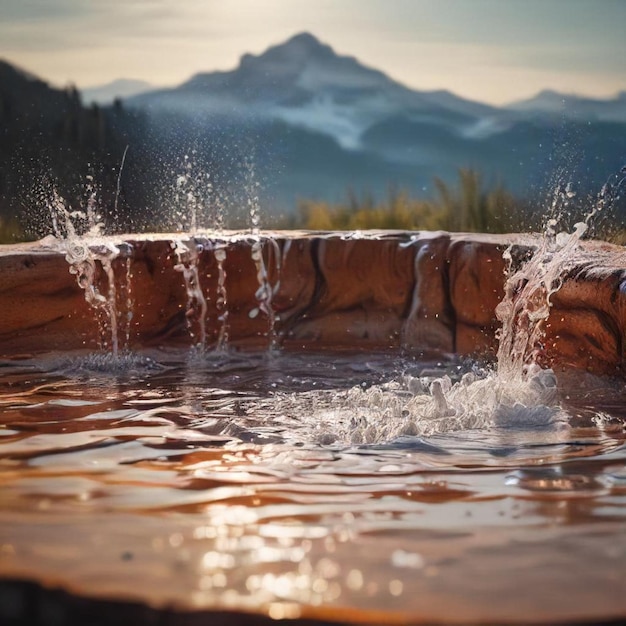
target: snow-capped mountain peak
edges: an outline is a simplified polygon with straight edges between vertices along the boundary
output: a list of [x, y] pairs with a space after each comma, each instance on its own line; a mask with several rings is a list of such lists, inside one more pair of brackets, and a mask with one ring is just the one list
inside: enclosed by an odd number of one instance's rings
[[159, 92], [134, 99], [132, 104], [148, 106], [152, 110], [165, 109], [182, 111], [195, 116], [223, 116], [262, 120], [277, 120], [330, 136], [345, 148], [358, 149], [365, 131], [387, 119], [401, 116], [412, 122], [438, 125], [456, 133], [463, 133], [491, 111], [490, 107], [459, 98], [448, 92], [424, 92], [414, 91], [394, 81], [382, 72], [363, 65], [354, 57], [341, 55], [309, 33], [300, 33], [281, 44], [273, 46], [259, 55], [245, 54], [237, 68], [231, 71], [197, 74], [177, 89]]

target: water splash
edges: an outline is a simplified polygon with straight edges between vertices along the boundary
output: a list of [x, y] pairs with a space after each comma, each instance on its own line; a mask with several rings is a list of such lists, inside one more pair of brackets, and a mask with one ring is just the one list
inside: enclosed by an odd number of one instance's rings
[[137, 376], [144, 376], [147, 372], [161, 371], [166, 368], [150, 357], [122, 349], [118, 355], [108, 352], [92, 353], [84, 356], [64, 357], [55, 365], [56, 370], [60, 371], [67, 375], [80, 378], [87, 377], [92, 378], [94, 374], [101, 375], [105, 377], [120, 377], [131, 378]]
[[[210, 227], [218, 237], [222, 237], [225, 226], [226, 211], [228, 203], [226, 190], [218, 188], [218, 186], [214, 184], [212, 190], [210, 201]], [[219, 183], [219, 179], [215, 181]]]
[[87, 222], [87, 235], [93, 237], [97, 237], [102, 235], [104, 231], [104, 223], [101, 215], [99, 211], [98, 200], [98, 190], [92, 174], [86, 176], [85, 193], [86, 197], [84, 201], [86, 224]]
[[218, 278], [216, 304], [219, 326], [219, 331], [216, 346], [216, 352], [225, 352], [228, 347], [228, 318], [229, 314], [228, 307], [228, 301], [226, 285], [226, 274], [224, 264], [226, 260], [227, 254], [225, 245], [217, 243], [214, 248], [214, 256], [217, 264], [218, 272]]
[[[557, 379], [552, 369], [543, 369], [540, 365], [544, 351], [545, 324], [550, 314], [552, 298], [580, 260], [579, 243], [588, 231], [594, 218], [609, 206], [626, 177], [622, 175], [614, 189], [604, 185], [596, 202], [583, 220], [575, 224], [572, 232], [558, 231], [558, 224], [565, 216], [576, 193], [571, 183], [557, 186], [543, 236], [525, 258], [517, 261], [514, 256], [519, 247], [510, 246], [503, 254], [508, 266], [504, 297], [496, 309], [496, 315], [501, 324], [496, 369], [480, 374], [470, 373], [454, 384], [446, 377], [431, 382], [426, 393], [418, 393], [404, 405], [403, 410], [414, 426], [403, 425], [401, 429], [412, 428], [421, 434], [448, 429], [500, 427], [565, 427], [565, 420], [559, 401]], [[417, 427], [425, 417], [428, 427]], [[413, 381], [408, 387], [420, 387]], [[417, 423], [414, 415], [420, 415]]]
[[[251, 249], [251, 257], [255, 265], [258, 288], [254, 295], [259, 305], [251, 310], [249, 314], [250, 318], [256, 318], [260, 312], [264, 313], [268, 320], [268, 346], [270, 351], [277, 349], [276, 322], [276, 316], [272, 302], [274, 296], [281, 286], [279, 280], [274, 286], [270, 282], [267, 267], [264, 259], [263, 252], [264, 248], [263, 241], [258, 239], [253, 242]], [[281, 256], [280, 249], [277, 241], [271, 237], [265, 241], [271, 259], [273, 257], [276, 268], [276, 275], [280, 276]]]
[[[91, 289], [95, 292], [97, 304], [91, 304], [97, 308], [102, 308], [106, 315], [104, 328], [109, 330], [111, 343], [110, 347], [114, 358], [119, 355], [118, 317], [117, 304], [117, 290], [115, 273], [113, 267], [113, 262], [120, 254], [120, 249], [112, 243], [97, 245], [88, 248], [91, 254], [90, 260], [95, 270], [95, 261], [100, 262], [107, 279], [107, 287], [106, 296], [99, 294], [92, 282]], [[106, 349], [108, 347], [105, 339], [102, 347]]]
[[272, 428], [286, 439], [332, 446], [369, 445], [383, 444], [404, 437], [430, 437], [437, 434], [464, 430], [513, 429], [528, 429], [552, 432], [558, 437], [567, 431], [567, 415], [559, 408], [556, 380], [552, 371], [538, 368], [528, 375], [528, 384], [515, 387], [500, 384], [493, 372], [474, 367], [462, 375], [425, 371], [417, 375], [407, 372], [381, 384], [355, 385], [348, 389], [310, 390], [291, 393], [277, 392], [266, 398], [241, 403], [243, 412], [259, 420], [258, 431], [263, 433]]
[[252, 156], [246, 156], [243, 161], [244, 175], [244, 190], [246, 194], [246, 202], [248, 209], [248, 215], [250, 227], [250, 231], [253, 236], [258, 236], [260, 233], [260, 223], [261, 211], [259, 197], [259, 191], [260, 183], [257, 178], [255, 164], [254, 160]]
[[[272, 415], [284, 410], [298, 416], [306, 411], [307, 402], [316, 421], [327, 429], [318, 434], [320, 442], [376, 443], [404, 435], [428, 435], [438, 432], [471, 428], [508, 427], [561, 427], [564, 413], [560, 410], [556, 377], [552, 371], [540, 367], [545, 323], [550, 314], [551, 300], [575, 264], [579, 240], [589, 231], [596, 215], [610, 207], [626, 176], [622, 175], [616, 184], [606, 183], [592, 209], [570, 232], [561, 230], [560, 223], [566, 216], [576, 192], [570, 183], [556, 188], [544, 235], [527, 259], [517, 260], [512, 247], [505, 254], [510, 273], [505, 285], [505, 296], [496, 313], [501, 324], [497, 371], [472, 371], [454, 382], [450, 376], [405, 376], [402, 380], [366, 388], [357, 386], [343, 394], [321, 395], [273, 396]], [[126, 258], [126, 288], [117, 289], [113, 262], [128, 252], [111, 243], [101, 240], [103, 226], [98, 207], [97, 190], [92, 177], [88, 177], [84, 202], [80, 211], [70, 211], [63, 199], [54, 191], [48, 204], [55, 234], [62, 242], [70, 268], [85, 293], [85, 298], [105, 319], [113, 355], [118, 356], [120, 332], [129, 343], [132, 302], [130, 283], [130, 257]], [[196, 347], [204, 351], [207, 343], [206, 323], [208, 304], [200, 283], [199, 262], [202, 251], [213, 250], [218, 272], [216, 307], [221, 322], [216, 351], [225, 352], [228, 345], [228, 305], [225, 268], [226, 250], [223, 245], [195, 237], [189, 241], [177, 240], [172, 245], [178, 259], [175, 269], [183, 274], [187, 295], [187, 320]], [[277, 346], [276, 321], [273, 299], [280, 286], [281, 263], [288, 250], [288, 243], [282, 255], [278, 243], [273, 239], [260, 240], [257, 187], [252, 160], [247, 160], [250, 225], [254, 235], [251, 249], [258, 285], [255, 295], [258, 306], [249, 313], [252, 318], [264, 313], [268, 321], [268, 343], [271, 351]], [[188, 211], [190, 228], [195, 232], [200, 226], [197, 216], [205, 209], [190, 166], [177, 182]], [[118, 322], [119, 300], [125, 298], [128, 316], [121, 326]], [[275, 266], [275, 285], [269, 280], [273, 262]]]
[[583, 222], [576, 223], [573, 233], [555, 233], [553, 220], [549, 220], [545, 235], [532, 256], [515, 271], [511, 247], [505, 253], [505, 258], [509, 265], [510, 274], [505, 283], [505, 296], [496, 309], [496, 316], [502, 324], [499, 334], [498, 363], [498, 373], [501, 378], [512, 383], [524, 381], [526, 376], [525, 368], [530, 364], [536, 363], [543, 350], [544, 325], [549, 316], [552, 304], [550, 299], [562, 286], [564, 277], [575, 263], [575, 252], [579, 242], [587, 230], [587, 225]]
[[524, 382], [528, 376], [527, 368], [540, 362], [543, 351], [544, 328], [552, 306], [552, 297], [561, 287], [565, 278], [579, 263], [579, 242], [588, 233], [597, 217], [608, 209], [619, 196], [620, 189], [626, 180], [626, 176], [619, 174], [615, 185], [611, 185], [611, 178], [603, 186], [595, 202], [582, 220], [576, 223], [571, 232], [559, 231], [559, 223], [566, 215], [569, 200], [576, 195], [571, 182], [557, 187], [543, 234], [531, 256], [520, 263], [515, 263], [512, 246], [503, 253], [508, 265], [509, 275], [505, 283], [505, 296], [496, 309], [496, 315], [502, 325], [498, 338], [497, 369], [499, 377], [512, 384]]
[[175, 216], [178, 220], [178, 229], [187, 232], [191, 235], [195, 235], [202, 227], [203, 218], [206, 212], [206, 208], [213, 191], [213, 185], [208, 172], [201, 169], [198, 165], [195, 151], [191, 150], [190, 154], [184, 155], [180, 174], [176, 175], [175, 186]]
[[[73, 211], [69, 210], [65, 200], [59, 194], [54, 185], [49, 185], [47, 196], [44, 201], [50, 214], [54, 234], [69, 266], [70, 273], [76, 276], [77, 283], [84, 292], [85, 299], [96, 312], [99, 325], [99, 334], [102, 348], [111, 350], [113, 355], [118, 357], [119, 351], [117, 288], [113, 263], [121, 253], [120, 248], [111, 242], [105, 240], [103, 232], [104, 226], [99, 209], [96, 184], [90, 174], [86, 179], [85, 192], [85, 199], [81, 210]], [[131, 246], [125, 246], [125, 252], [129, 259], [132, 252]], [[100, 286], [101, 272], [105, 278], [105, 287]], [[129, 275], [127, 271], [126, 290], [130, 290]], [[132, 310], [128, 309], [127, 316], [132, 316]], [[127, 306], [133, 302], [127, 298]], [[98, 271], [98, 266], [102, 267], [102, 272]]]
[[567, 414], [561, 407], [556, 374], [552, 370], [541, 368], [545, 323], [549, 316], [554, 295], [561, 287], [566, 277], [581, 261], [580, 241], [589, 230], [595, 216], [609, 206], [626, 177], [622, 176], [609, 199], [609, 187], [604, 187], [588, 214], [569, 233], [558, 226], [575, 193], [572, 184], [557, 187], [543, 236], [538, 238], [534, 247], [511, 246], [504, 252], [510, 271], [505, 283], [505, 295], [496, 312], [501, 324], [496, 369], [472, 368], [461, 376], [424, 373], [417, 376], [407, 373], [388, 382], [369, 386], [357, 385], [345, 391], [317, 391], [273, 394], [270, 399], [254, 402], [254, 411], [267, 417], [267, 425], [274, 422], [278, 414], [294, 429], [285, 436], [336, 446], [381, 444], [403, 437], [430, 436], [439, 433], [472, 429], [535, 429], [552, 431], [558, 439], [569, 430]]
[[[191, 336], [195, 343], [195, 347], [203, 350], [206, 346], [206, 320], [208, 305], [201, 286], [198, 268], [200, 254], [204, 249], [204, 245], [195, 239], [184, 241], [179, 239], [172, 242], [171, 245], [178, 259], [173, 269], [182, 273], [184, 280], [187, 295], [186, 316], [188, 328]], [[199, 330], [193, 330], [196, 323]]]
[[[462, 418], [470, 406], [472, 416], [483, 416], [479, 421], [480, 426], [536, 427], [564, 423], [560, 406], [556, 375], [551, 369], [543, 369], [541, 365], [544, 354], [545, 324], [550, 314], [553, 296], [562, 286], [565, 279], [580, 262], [580, 241], [586, 234], [596, 216], [608, 207], [626, 178], [622, 176], [613, 190], [604, 185], [597, 200], [582, 220], [576, 223], [571, 232], [558, 229], [559, 222], [564, 218], [576, 193], [571, 183], [557, 187], [543, 235], [538, 241], [535, 250], [528, 250], [529, 255], [519, 261], [514, 258], [515, 247], [511, 246], [503, 253], [508, 265], [508, 276], [505, 282], [504, 297], [496, 309], [496, 315], [502, 326], [498, 332], [497, 368], [482, 379], [469, 381], [465, 379], [447, 389], [442, 385], [429, 389], [440, 418]], [[446, 415], [446, 406], [452, 415]]]

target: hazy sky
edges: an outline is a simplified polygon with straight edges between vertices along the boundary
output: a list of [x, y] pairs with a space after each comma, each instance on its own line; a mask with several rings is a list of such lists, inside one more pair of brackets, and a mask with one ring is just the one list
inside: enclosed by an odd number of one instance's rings
[[245, 51], [257, 54], [301, 31], [310, 31], [341, 54], [351, 55], [415, 89], [445, 88], [465, 97], [495, 103], [504, 103], [530, 96], [544, 88], [585, 95], [609, 96], [626, 89], [626, 0], [0, 0], [0, 56], [60, 87], [72, 83], [85, 88], [120, 78], [141, 78], [157, 85], [178, 85], [196, 72], [234, 68]]

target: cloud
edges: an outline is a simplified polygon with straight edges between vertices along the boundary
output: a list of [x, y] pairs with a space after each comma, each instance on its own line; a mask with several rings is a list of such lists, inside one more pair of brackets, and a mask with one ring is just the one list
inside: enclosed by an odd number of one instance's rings
[[0, 24], [16, 23], [20, 24], [42, 22], [48, 23], [53, 22], [64, 22], [90, 12], [92, 7], [91, 3], [78, 0], [56, 0], [52, 2], [48, 0], [0, 0]]
[[[527, 0], [516, 2], [495, 0], [251, 0], [0, 0], [0, 55], [60, 85], [72, 80], [85, 87], [124, 76], [142, 78], [158, 84], [177, 84], [196, 72], [232, 68], [244, 52], [258, 53], [300, 31], [311, 31], [343, 54], [350, 54], [416, 88], [448, 88], [469, 97], [505, 100], [558, 84], [583, 85], [588, 77], [589, 92], [600, 84], [624, 89], [626, 42], [622, 32], [626, 17], [626, 2], [598, 2], [594, 0]], [[507, 80], [507, 73], [517, 78]]]

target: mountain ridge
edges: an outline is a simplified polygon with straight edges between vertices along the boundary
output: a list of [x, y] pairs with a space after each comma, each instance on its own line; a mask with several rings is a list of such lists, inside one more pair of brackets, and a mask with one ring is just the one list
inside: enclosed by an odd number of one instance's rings
[[148, 108], [154, 111], [184, 111], [190, 115], [225, 115], [248, 118], [255, 116], [262, 119], [277, 120], [329, 135], [345, 148], [354, 149], [359, 147], [359, 136], [370, 126], [390, 116], [402, 113], [419, 118], [426, 118], [433, 124], [450, 125], [452, 116], [456, 116], [455, 125], [458, 132], [465, 132], [483, 116], [496, 114], [497, 110], [489, 105], [461, 98], [446, 90], [416, 91], [394, 81], [381, 71], [361, 64], [355, 57], [338, 55], [331, 46], [324, 44], [309, 33], [300, 33], [258, 55], [244, 54], [235, 70], [197, 74], [177, 87], [145, 94], [125, 100], [129, 105]]
[[[241, 195], [250, 184], [249, 164], [254, 161], [254, 175], [260, 183], [261, 202], [273, 212], [294, 212], [301, 197], [336, 202], [343, 200], [346, 190], [384, 198], [391, 186], [425, 198], [435, 193], [434, 178], [455, 181], [459, 168], [470, 168], [482, 173], [484, 180], [503, 184], [516, 195], [544, 197], [558, 172], [567, 171], [585, 193], [596, 194], [603, 182], [626, 162], [626, 123], [596, 115], [587, 120], [587, 108], [567, 118], [560, 112], [539, 110], [531, 104], [529, 110], [492, 106], [465, 99], [445, 90], [414, 91], [352, 57], [340, 55], [312, 35], [302, 33], [257, 55], [245, 54], [237, 67], [228, 71], [198, 73], [177, 87], [155, 90], [123, 99], [121, 106], [94, 108], [79, 114], [75, 90], [50, 94], [59, 100], [59, 113], [51, 126], [81, 142], [87, 127], [97, 143], [110, 132], [112, 140], [130, 148], [124, 178], [135, 178], [150, 187], [147, 174], [151, 172], [156, 183], [144, 195], [162, 203], [158, 184], [165, 183], [182, 155], [193, 153], [199, 164], [217, 180], [234, 205], [244, 206]], [[559, 94], [545, 91], [544, 97], [558, 103]], [[9, 93], [7, 103], [14, 111], [29, 110], [12, 104]], [[622, 93], [610, 102], [616, 107], [621, 106]], [[139, 193], [131, 203], [148, 204]], [[134, 155], [140, 146], [143, 153], [133, 167]], [[9, 111], [4, 100], [0, 99], [0, 113]], [[30, 85], [25, 73], [22, 87], [22, 92]]]
[[[619, 138], [626, 135], [626, 100], [584, 102], [585, 106], [555, 110], [535, 102], [527, 107], [498, 107], [465, 99], [445, 90], [426, 91], [414, 90], [350, 56], [343, 56], [309, 33], [300, 33], [257, 54], [244, 54], [238, 66], [228, 71], [198, 73], [177, 87], [127, 99], [125, 104], [154, 116], [182, 120], [198, 136], [228, 136], [229, 143], [245, 135], [256, 138], [249, 145], [256, 145], [268, 178], [275, 185], [274, 203], [293, 208], [299, 196], [337, 201], [340, 188], [360, 189], [384, 196], [390, 184], [421, 194], [434, 193], [433, 177], [452, 180], [461, 166], [480, 170], [488, 180], [498, 180], [523, 196], [541, 192], [561, 160], [590, 193], [599, 182], [626, 161], [626, 144]], [[334, 163], [332, 173], [325, 165]]]
[[601, 121], [626, 123], [626, 90], [619, 91], [613, 98], [593, 98], [570, 93], [563, 93], [550, 89], [543, 89], [534, 96], [509, 104], [506, 108], [512, 111], [558, 114], [567, 118], [584, 119], [596, 119]]
[[149, 82], [137, 79], [119, 78], [107, 83], [86, 88], [79, 89], [83, 100], [87, 104], [110, 105], [117, 99], [121, 99], [131, 97], [143, 93], [156, 90], [158, 88]]
[[422, 91], [410, 88], [394, 80], [380, 70], [364, 65], [354, 57], [337, 54], [334, 49], [306, 31], [268, 48], [258, 55], [244, 54], [236, 68], [227, 71], [199, 72], [176, 87], [148, 92], [125, 100], [129, 106], [143, 108], [156, 112], [182, 113], [195, 118], [207, 117], [262, 122], [281, 121], [293, 126], [328, 135], [348, 150], [365, 149], [363, 138], [369, 129], [393, 118], [404, 116], [411, 122], [438, 125], [464, 138], [484, 139], [528, 118], [541, 119], [552, 122], [555, 116], [581, 121], [587, 117], [599, 121], [626, 123], [626, 91], [613, 100], [592, 99], [565, 95], [547, 89], [529, 99], [501, 107], [463, 98], [447, 90]]

